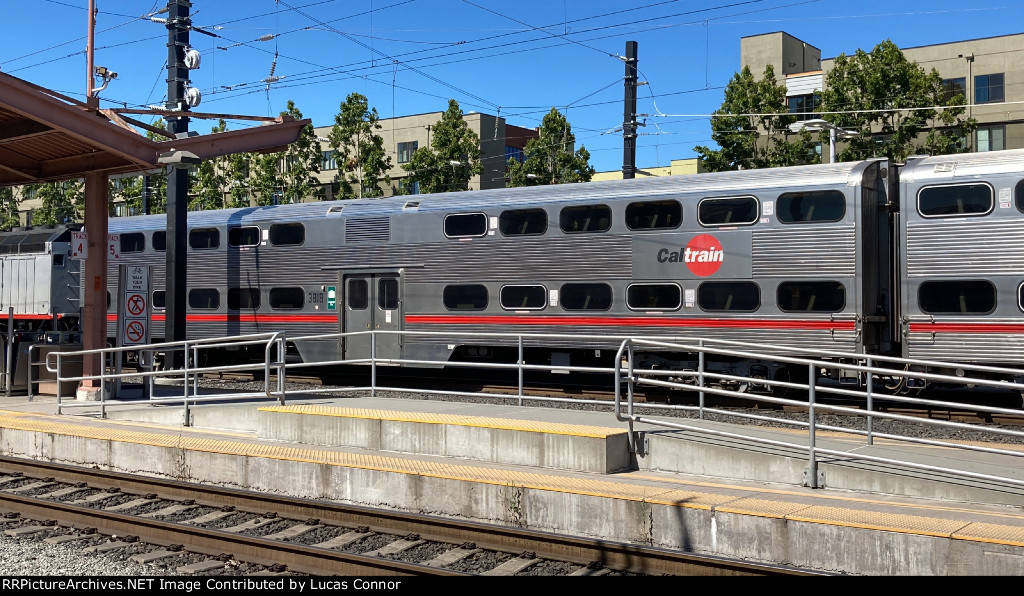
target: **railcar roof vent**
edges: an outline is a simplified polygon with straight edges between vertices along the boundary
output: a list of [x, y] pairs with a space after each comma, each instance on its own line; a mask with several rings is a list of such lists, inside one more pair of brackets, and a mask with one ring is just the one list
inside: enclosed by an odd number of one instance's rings
[[943, 162], [935, 165], [934, 170], [935, 173], [950, 172], [954, 170], [956, 166], [955, 162]]
[[403, 210], [417, 209], [420, 205], [420, 201], [407, 201], [403, 207]]
[[330, 207], [329, 207], [325, 215], [329, 217], [334, 216], [339, 216], [342, 212], [345, 206], [341, 205], [335, 205]]

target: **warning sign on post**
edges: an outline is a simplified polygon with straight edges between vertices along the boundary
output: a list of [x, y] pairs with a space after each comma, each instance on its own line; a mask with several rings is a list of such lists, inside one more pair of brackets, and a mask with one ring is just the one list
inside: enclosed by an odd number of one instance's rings
[[118, 337], [119, 346], [141, 345], [150, 343], [150, 334], [151, 312], [149, 301], [150, 275], [150, 266], [121, 265], [119, 269], [120, 275], [118, 313], [119, 328]]

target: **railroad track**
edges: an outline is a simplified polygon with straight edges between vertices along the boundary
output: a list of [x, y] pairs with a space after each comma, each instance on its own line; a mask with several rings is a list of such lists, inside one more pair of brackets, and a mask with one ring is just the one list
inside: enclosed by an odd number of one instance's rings
[[79, 545], [83, 553], [100, 556], [111, 552], [182, 574], [231, 575], [347, 575], [354, 576], [505, 575], [585, 576], [590, 575], [743, 575], [747, 576], [822, 575], [816, 572], [619, 543], [566, 536], [514, 528], [302, 499], [11, 458], [0, 458], [0, 528], [10, 536]]

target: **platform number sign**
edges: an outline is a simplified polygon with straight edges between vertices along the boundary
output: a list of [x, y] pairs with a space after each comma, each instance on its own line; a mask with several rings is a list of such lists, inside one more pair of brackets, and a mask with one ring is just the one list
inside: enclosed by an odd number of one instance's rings
[[[72, 231], [71, 236], [71, 259], [88, 259], [88, 234], [83, 230], [81, 231]], [[108, 234], [107, 245], [107, 252], [108, 260], [116, 262], [120, 261], [120, 234]]]
[[327, 286], [326, 306], [328, 310], [336, 310], [337, 306], [337, 293], [336, 286]]

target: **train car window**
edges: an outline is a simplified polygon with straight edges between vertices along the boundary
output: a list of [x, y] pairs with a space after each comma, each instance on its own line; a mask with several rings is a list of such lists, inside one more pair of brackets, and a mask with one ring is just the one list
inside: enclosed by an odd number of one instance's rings
[[155, 231], [152, 236], [152, 246], [154, 251], [166, 251], [166, 231]]
[[735, 282], [704, 282], [698, 288], [697, 302], [701, 309], [707, 311], [740, 311], [749, 312], [756, 311], [760, 304], [760, 289], [754, 282], [737, 281]]
[[776, 202], [776, 216], [781, 223], [797, 223], [832, 222], [841, 220], [845, 214], [845, 196], [841, 191], [831, 190], [829, 191], [815, 191], [792, 193], [785, 193], [779, 196]]
[[220, 239], [219, 230], [215, 228], [206, 228], [202, 229], [194, 229], [189, 232], [189, 244], [192, 249], [211, 249], [218, 248], [220, 244]]
[[560, 288], [559, 297], [562, 307], [566, 310], [608, 310], [612, 303], [612, 290], [608, 284], [600, 283], [566, 283]]
[[676, 310], [680, 308], [682, 302], [681, 297], [681, 288], [675, 284], [634, 284], [627, 287], [626, 299], [627, 307], [633, 310]]
[[548, 223], [547, 213], [542, 209], [524, 209], [520, 210], [510, 210], [502, 212], [499, 217], [499, 230], [504, 236], [521, 235], [541, 235], [547, 231]]
[[611, 226], [611, 209], [606, 205], [587, 205], [581, 206], [566, 207], [561, 210], [559, 220], [561, 230], [566, 233], [606, 232]]
[[120, 236], [120, 253], [130, 253], [143, 252], [145, 249], [145, 237], [143, 233], [122, 233]]
[[304, 225], [300, 223], [289, 223], [287, 224], [277, 224], [271, 225], [269, 232], [269, 240], [271, 244], [276, 246], [293, 245], [300, 245], [304, 243], [305, 231]]
[[377, 295], [378, 307], [383, 310], [394, 310], [398, 308], [399, 301], [398, 286], [398, 280], [395, 278], [383, 278], [378, 281], [378, 290]]
[[501, 287], [499, 298], [501, 307], [508, 310], [540, 310], [544, 308], [546, 304], [546, 290], [544, 286], [540, 285], [511, 285]]
[[443, 304], [447, 310], [458, 310], [462, 311], [467, 310], [476, 311], [486, 309], [488, 302], [488, 292], [485, 286], [478, 284], [466, 284], [464, 285], [456, 285], [446, 286], [443, 291]]
[[352, 279], [348, 281], [348, 288], [346, 297], [348, 306], [350, 310], [365, 310], [368, 306], [368, 284], [366, 279]]
[[229, 310], [259, 309], [260, 303], [260, 294], [258, 288], [244, 287], [246, 288], [228, 288], [227, 306]]
[[481, 213], [474, 213], [470, 214], [459, 214], [447, 215], [444, 220], [444, 233], [446, 237], [454, 238], [457, 237], [473, 237], [485, 235], [487, 230], [487, 218], [485, 214]]
[[922, 216], [930, 217], [980, 216], [988, 213], [994, 208], [993, 189], [985, 183], [955, 185], [939, 186], [922, 188], [918, 195], [918, 210]]
[[1024, 282], [1018, 288], [1018, 307], [1024, 312]]
[[921, 284], [918, 291], [919, 304], [922, 311], [929, 314], [988, 314], [995, 310], [996, 302], [996, 292], [995, 287], [991, 282], [984, 280], [951, 280], [947, 281], [928, 281]]
[[272, 309], [295, 310], [303, 308], [305, 297], [305, 293], [302, 287], [282, 287], [269, 289], [269, 305]]
[[220, 304], [220, 294], [218, 290], [213, 288], [196, 288], [189, 291], [188, 296], [189, 307], [193, 309], [202, 310], [215, 310], [219, 308]]
[[109, 291], [107, 291], [106, 294], [106, 308], [108, 312], [111, 311], [111, 306], [112, 304], [111, 299], [111, 295]]
[[709, 198], [701, 200], [698, 205], [698, 221], [703, 226], [718, 226], [751, 224], [757, 221], [759, 213], [759, 206], [756, 197], [751, 196], [747, 197]]
[[846, 300], [845, 288], [842, 283], [831, 281], [803, 281], [801, 282], [784, 282], [779, 284], [777, 291], [777, 304], [780, 310], [787, 312], [839, 312], [845, 308]]
[[673, 199], [664, 201], [651, 201], [630, 203], [625, 209], [625, 219], [627, 227], [631, 230], [656, 229], [670, 229], [679, 227], [682, 220], [682, 213], [681, 204]]
[[1015, 188], [1015, 200], [1016, 206], [1019, 211], [1024, 212], [1024, 179], [1023, 181], [1018, 182]]
[[158, 309], [162, 309], [166, 308], [166, 292], [163, 290], [154, 290], [152, 297], [152, 304], [153, 308]]
[[248, 226], [244, 227], [233, 227], [228, 229], [228, 244], [235, 247], [246, 246], [258, 246], [260, 242], [260, 228], [253, 226]]

